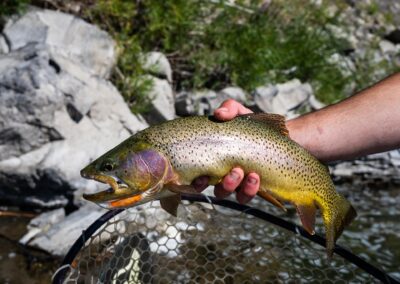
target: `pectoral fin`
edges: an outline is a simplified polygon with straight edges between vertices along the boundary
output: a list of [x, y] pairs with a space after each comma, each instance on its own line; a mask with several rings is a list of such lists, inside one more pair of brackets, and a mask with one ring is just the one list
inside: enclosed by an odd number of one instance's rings
[[193, 186], [189, 185], [188, 185], [168, 184], [163, 187], [167, 188], [170, 191], [178, 194], [182, 193], [195, 194], [199, 194], [199, 192], [195, 190], [195, 189]]
[[177, 217], [177, 210], [179, 205], [181, 201], [181, 196], [180, 194], [176, 194], [171, 196], [170, 196], [160, 199], [160, 204], [163, 209], [172, 215], [176, 217]]
[[261, 197], [265, 200], [267, 201], [286, 212], [287, 211], [285, 207], [284, 207], [280, 201], [279, 201], [269, 193], [265, 191], [259, 190], [257, 194], [257, 195]]
[[136, 205], [140, 204], [143, 199], [142, 195], [136, 195], [131, 197], [123, 198], [118, 200], [107, 202], [106, 205], [107, 208], [114, 208], [112, 209], [119, 208], [123, 208], [132, 207]]
[[296, 205], [296, 208], [301, 221], [304, 228], [309, 234], [314, 235], [315, 233], [314, 229], [316, 208], [314, 204], [309, 204], [311, 205]]

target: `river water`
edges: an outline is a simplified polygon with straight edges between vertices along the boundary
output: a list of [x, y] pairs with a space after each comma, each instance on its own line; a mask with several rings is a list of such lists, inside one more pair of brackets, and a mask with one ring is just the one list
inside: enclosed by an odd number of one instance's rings
[[[400, 278], [400, 187], [390, 186], [391, 187], [372, 188], [362, 185], [340, 185], [337, 189], [348, 198], [357, 210], [358, 216], [354, 222], [347, 228], [339, 239], [338, 244], [342, 245], [361, 257], [389, 273], [394, 277]], [[0, 283], [49, 283], [52, 275], [57, 268], [60, 260], [49, 256], [44, 253], [19, 246], [17, 241], [25, 232], [29, 219], [20, 217], [8, 217], [0, 216]], [[285, 214], [275, 209], [261, 200], [254, 199], [250, 205], [260, 207], [283, 218], [299, 223], [294, 209]], [[317, 219], [317, 232], [323, 234], [322, 221]]]

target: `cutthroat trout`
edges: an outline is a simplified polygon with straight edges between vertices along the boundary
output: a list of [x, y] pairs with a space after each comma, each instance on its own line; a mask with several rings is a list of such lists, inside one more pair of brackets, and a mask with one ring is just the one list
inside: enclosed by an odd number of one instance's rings
[[180, 202], [180, 193], [193, 190], [190, 185], [194, 179], [200, 176], [210, 176], [210, 184], [216, 184], [235, 167], [241, 167], [245, 173], [254, 172], [260, 174], [260, 188], [258, 195], [276, 206], [285, 209], [281, 202], [290, 202], [295, 206], [303, 226], [307, 232], [314, 235], [314, 228], [316, 209], [320, 208], [326, 231], [326, 244], [328, 255], [332, 255], [334, 244], [346, 226], [355, 218], [356, 212], [349, 202], [336, 191], [327, 168], [303, 148], [289, 138], [283, 116], [272, 114], [251, 114], [240, 116], [228, 122], [220, 122], [211, 117], [197, 116], [177, 119], [150, 127], [132, 136], [91, 163], [81, 171], [82, 177], [107, 183], [112, 187], [108, 190], [83, 197], [107, 208], [131, 207], [159, 198], [162, 207], [175, 216]]

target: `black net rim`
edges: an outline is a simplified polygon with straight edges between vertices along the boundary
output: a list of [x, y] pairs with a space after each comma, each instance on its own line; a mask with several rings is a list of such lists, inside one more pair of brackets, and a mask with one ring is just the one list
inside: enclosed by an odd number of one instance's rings
[[[302, 227], [266, 212], [249, 206], [240, 204], [230, 200], [224, 199], [219, 199], [210, 196], [198, 195], [182, 194], [182, 200], [193, 202], [210, 203], [248, 214], [277, 226], [293, 233], [298, 234], [312, 242], [324, 247], [325, 247], [325, 238], [322, 236], [317, 234], [313, 235], [308, 234]], [[88, 227], [74, 243], [66, 255], [59, 270], [55, 273], [53, 280], [53, 284], [62, 284], [64, 281], [70, 266], [88, 239], [102, 226], [108, 221], [125, 210], [126, 209], [118, 209], [108, 211]], [[383, 283], [400, 284], [400, 282], [380, 269], [364, 260], [343, 247], [336, 244], [333, 252], [361, 269]]]

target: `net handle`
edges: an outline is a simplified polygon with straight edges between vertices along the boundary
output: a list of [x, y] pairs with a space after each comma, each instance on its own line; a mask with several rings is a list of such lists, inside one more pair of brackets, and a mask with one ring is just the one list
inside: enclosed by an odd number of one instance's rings
[[[218, 199], [214, 197], [201, 195], [182, 194], [182, 200], [186, 200], [192, 202], [210, 203], [245, 213], [268, 222], [285, 229], [295, 234], [298, 234], [316, 244], [325, 247], [325, 238], [317, 234], [313, 235], [308, 234], [303, 228], [293, 223], [258, 209], [243, 205], [227, 199]], [[74, 243], [66, 255], [61, 266], [62, 268], [57, 271], [53, 279], [53, 284], [62, 284], [64, 281], [68, 271], [75, 258], [88, 239], [106, 222], [126, 209], [115, 209], [107, 212], [88, 227]], [[338, 245], [335, 245], [333, 252], [355, 265], [383, 283], [392, 284], [400, 284], [400, 282], [383, 271], [362, 259], [346, 249]]]

